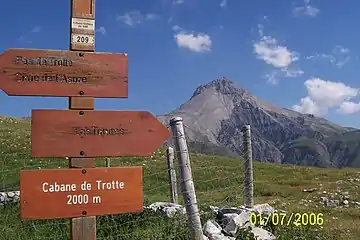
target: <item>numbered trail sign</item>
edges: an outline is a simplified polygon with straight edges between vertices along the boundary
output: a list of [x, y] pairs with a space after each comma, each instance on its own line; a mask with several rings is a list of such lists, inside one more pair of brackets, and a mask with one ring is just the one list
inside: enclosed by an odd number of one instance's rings
[[72, 44], [83, 45], [87, 46], [87, 45], [91, 46], [94, 45], [94, 35], [78, 34], [72, 34]]
[[43, 219], [66, 218], [85, 216], [91, 216], [122, 213], [139, 212], [143, 211], [142, 167], [114, 167], [110, 168], [63, 169], [49, 170], [24, 170], [20, 171], [20, 194], [21, 219]]
[[9, 95], [28, 96], [76, 96], [93, 97], [116, 98], [128, 98], [128, 59], [127, 54], [78, 52], [74, 51], [44, 50], [28, 49], [9, 49], [0, 55], [0, 88]]
[[140, 111], [105, 111], [83, 110], [32, 110], [32, 157], [84, 157], [139, 156], [149, 156], [164, 143], [167, 138], [171, 136], [171, 132], [155, 117], [150, 112]]

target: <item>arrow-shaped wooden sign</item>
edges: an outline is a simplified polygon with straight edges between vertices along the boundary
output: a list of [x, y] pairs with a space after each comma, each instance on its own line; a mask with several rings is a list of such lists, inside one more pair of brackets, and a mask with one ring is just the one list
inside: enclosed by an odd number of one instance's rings
[[171, 136], [171, 132], [155, 117], [150, 112], [136, 111], [104, 111], [84, 110], [80, 111], [72, 110], [32, 110], [32, 157], [85, 157], [140, 156], [149, 156], [164, 143], [167, 138]]
[[107, 98], [128, 98], [128, 58], [126, 54], [81, 52], [71, 51], [47, 50], [25, 49], [9, 49], [0, 55], [0, 87], [7, 95], [28, 96], [51, 96], [68, 97], [77, 96]]

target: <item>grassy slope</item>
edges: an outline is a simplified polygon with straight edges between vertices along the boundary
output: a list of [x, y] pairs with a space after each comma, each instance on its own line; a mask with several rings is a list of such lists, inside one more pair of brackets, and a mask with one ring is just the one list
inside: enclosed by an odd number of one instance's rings
[[330, 151], [334, 152], [336, 156], [337, 155], [342, 157], [341, 158], [340, 164], [343, 165], [360, 168], [360, 153], [359, 149], [360, 143], [360, 132], [359, 130], [355, 130], [353, 131], [347, 132], [342, 134], [341, 137], [334, 137], [330, 139], [331, 144], [329, 144], [330, 146]]
[[[345, 181], [350, 178], [360, 178], [360, 169], [329, 169], [289, 166], [254, 162], [254, 186], [255, 203], [263, 203], [268, 202], [277, 208], [286, 210], [290, 213], [301, 212], [308, 212], [323, 213], [325, 221], [323, 231], [332, 235], [332, 239], [342, 239], [351, 240], [360, 239], [360, 208], [324, 208], [319, 202], [319, 196], [327, 196], [320, 192], [325, 191], [334, 193], [339, 189], [350, 192], [351, 200], [360, 201], [360, 183]], [[242, 180], [242, 161], [238, 159], [197, 154], [192, 154], [191, 159], [196, 191], [199, 203], [202, 207], [210, 204], [217, 206], [237, 206], [243, 204]], [[59, 159], [30, 159], [30, 139], [29, 122], [24, 120], [0, 117], [0, 191], [17, 189], [19, 184], [19, 170], [24, 169], [49, 168], [67, 168], [67, 160]], [[177, 220], [168, 221], [145, 211], [144, 213], [98, 217], [98, 239], [187, 239], [186, 219], [181, 218]], [[8, 205], [4, 208], [0, 208], [0, 239], [68, 239], [69, 225], [67, 220], [27, 221], [23, 222], [19, 220], [19, 206]], [[144, 166], [144, 198], [146, 204], [156, 201], [168, 201], [168, 190], [167, 175], [163, 151], [159, 150], [152, 158], [113, 158], [111, 162], [112, 166], [121, 166], [140, 165]], [[302, 188], [315, 188], [321, 188], [321, 190], [310, 193], [303, 192]], [[302, 199], [312, 200], [306, 206], [299, 203]], [[98, 167], [104, 166], [104, 159], [99, 159], [96, 163]], [[336, 180], [345, 180], [343, 184], [335, 184]], [[294, 239], [283, 235], [278, 239]], [[206, 215], [202, 215], [202, 220], [206, 220]], [[337, 238], [338, 234], [343, 237]]]
[[359, 149], [360, 143], [360, 131], [356, 130], [352, 131], [326, 138], [322, 141], [314, 138], [310, 139], [305, 137], [301, 137], [289, 143], [284, 147], [285, 151], [285, 156], [293, 156], [294, 151], [298, 153], [297, 157], [298, 161], [295, 161], [291, 159], [286, 159], [288, 163], [295, 163], [299, 162], [302, 165], [310, 165], [310, 163], [300, 156], [310, 155], [311, 156], [316, 156], [312, 162], [313, 166], [327, 166], [331, 167], [338, 166], [342, 167], [345, 166], [353, 168], [360, 168], [360, 153]]

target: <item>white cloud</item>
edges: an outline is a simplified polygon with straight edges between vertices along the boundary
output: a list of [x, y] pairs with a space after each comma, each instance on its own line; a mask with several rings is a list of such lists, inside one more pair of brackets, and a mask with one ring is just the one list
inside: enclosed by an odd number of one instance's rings
[[118, 22], [120, 21], [130, 26], [134, 26], [140, 24], [145, 21], [150, 21], [154, 20], [158, 18], [158, 15], [151, 13], [144, 13], [144, 14], [139, 11], [131, 11], [133, 12], [128, 12], [123, 15], [120, 15], [116, 17], [116, 21]]
[[360, 111], [360, 102], [358, 103], [347, 101], [346, 101], [342, 103], [337, 111], [338, 113], [343, 114], [352, 114], [356, 113]]
[[226, 8], [227, 4], [227, 0], [222, 0], [220, 4], [221, 9], [222, 8]]
[[268, 82], [275, 85], [276, 84], [278, 83], [280, 78], [289, 78], [298, 77], [304, 74], [304, 72], [303, 71], [299, 69], [287, 68], [281, 68], [275, 70], [270, 73], [264, 75]]
[[295, 7], [293, 10], [293, 14], [297, 16], [300, 15], [306, 15], [312, 17], [316, 17], [320, 12], [321, 11], [317, 8], [311, 5], [310, 4], [310, 0], [304, 0], [304, 5], [302, 6]]
[[30, 44], [34, 42], [31, 39], [31, 34], [36, 34], [41, 32], [42, 30], [43, 29], [39, 26], [34, 26], [31, 30], [30, 32], [32, 33], [28, 34], [22, 35], [15, 40], [22, 44]]
[[[285, 46], [280, 45], [276, 39], [270, 36], [263, 36], [260, 41], [254, 44], [253, 47], [258, 59], [263, 59], [266, 63], [278, 68], [288, 67], [291, 63], [298, 60], [299, 58], [299, 54], [291, 51]], [[262, 32], [264, 30], [258, 30]]]
[[36, 26], [30, 31], [33, 33], [38, 33], [42, 31], [40, 30], [42, 30], [40, 26]]
[[[299, 60], [300, 54], [294, 51], [289, 50], [286, 46], [282, 45], [273, 37], [264, 35], [264, 27], [262, 24], [258, 24], [257, 27], [258, 34], [261, 39], [253, 44], [253, 51], [256, 55], [257, 58], [262, 60], [266, 63], [270, 65], [275, 69], [271, 72], [264, 75], [268, 82], [272, 84], [277, 84], [280, 78], [291, 78], [300, 76], [304, 74], [304, 73], [301, 69], [292, 67], [293, 63]], [[268, 21], [268, 17], [264, 16], [264, 20]]]
[[281, 69], [282, 72], [284, 72], [284, 76], [287, 77], [296, 77], [300, 76], [304, 74], [304, 71], [303, 71], [299, 69], [294, 69], [284, 68], [286, 69]]
[[209, 35], [204, 34], [200, 33], [199, 34], [187, 33], [179, 33], [174, 36], [179, 47], [187, 48], [195, 52], [200, 52], [211, 51], [211, 47], [212, 43], [210, 38]]
[[97, 29], [96, 28], [96, 32], [98, 32], [102, 34], [103, 35], [105, 35], [107, 32], [105, 28], [105, 27], [102, 26], [100, 27]]
[[324, 111], [308, 96], [306, 97], [301, 99], [299, 104], [292, 107], [293, 110], [303, 113], [313, 114], [317, 116], [320, 116], [324, 114]]
[[173, 0], [173, 4], [175, 5], [179, 5], [184, 3], [184, 0]]
[[351, 53], [349, 49], [344, 47], [340, 45], [336, 45], [338, 46], [335, 46], [330, 54], [322, 53], [315, 53], [314, 55], [308, 56], [307, 55], [306, 59], [313, 59], [311, 60], [321, 59], [329, 62], [329, 63], [334, 65], [339, 68], [343, 67], [346, 64], [351, 60]]
[[176, 25], [175, 25], [172, 27], [173, 31], [181, 31], [182, 29], [180, 26]]
[[26, 44], [30, 44], [33, 42], [31, 40], [24, 36], [21, 36], [17, 38], [17, 40], [19, 43]]
[[306, 81], [305, 83], [306, 89], [307, 87], [309, 97], [319, 104], [324, 105], [331, 107], [335, 107], [339, 105], [344, 101], [356, 96], [358, 93], [358, 89], [353, 88], [344, 84], [345, 83], [338, 82], [328, 81], [317, 78], [313, 78]]
[[264, 26], [262, 24], [258, 24], [257, 26], [258, 30], [258, 33], [260, 37], [263, 37], [264, 35]]
[[[357, 96], [359, 92], [359, 89], [353, 88], [344, 84], [345, 83], [329, 81], [318, 78], [312, 78], [305, 81], [304, 83], [309, 95], [301, 99], [299, 104], [293, 106], [292, 108], [297, 111], [304, 113], [310, 113], [319, 116], [325, 115], [330, 108], [339, 108], [344, 103]], [[341, 108], [346, 108], [346, 104]]]
[[210, 36], [206, 34], [202, 33], [192, 33], [184, 31], [181, 27], [180, 27], [176, 25], [172, 27], [174, 31], [178, 31], [174, 36], [175, 40], [177, 44], [180, 48], [186, 48], [192, 51], [197, 52], [209, 52], [211, 51], [212, 43]]

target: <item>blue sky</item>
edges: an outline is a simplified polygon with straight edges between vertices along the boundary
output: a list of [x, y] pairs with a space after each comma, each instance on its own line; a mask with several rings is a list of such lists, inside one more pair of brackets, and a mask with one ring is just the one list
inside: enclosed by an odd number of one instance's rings
[[[96, 51], [125, 53], [129, 53], [129, 99], [96, 99], [95, 109], [138, 110], [148, 110], [155, 114], [166, 113], [176, 108], [189, 99], [196, 87], [222, 76], [230, 77], [238, 86], [246, 88], [259, 97], [270, 103], [327, 118], [342, 125], [360, 127], [359, 80], [359, 57], [360, 52], [359, 33], [356, 26], [360, 21], [359, 11], [360, 2], [355, 0], [339, 1], [312, 0], [314, 1], [256, 0], [249, 1], [229, 0], [98, 0], [96, 4]], [[30, 48], [68, 50], [70, 4], [69, 0], [59, 1], [37, 0], [30, 1], [20, 0], [3, 1], [0, 10], [0, 24], [1, 30], [0, 53], [9, 48]], [[0, 115], [21, 116], [29, 116], [33, 108], [67, 109], [67, 98], [31, 97], [10, 97], [0, 92]]]

